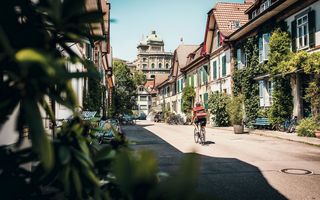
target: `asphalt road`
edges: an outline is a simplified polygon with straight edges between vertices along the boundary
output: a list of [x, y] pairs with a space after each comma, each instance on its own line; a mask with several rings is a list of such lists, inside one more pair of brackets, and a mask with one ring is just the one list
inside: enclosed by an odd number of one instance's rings
[[[134, 142], [131, 146], [135, 149], [146, 149], [154, 151], [158, 158], [159, 166], [160, 170], [171, 173], [177, 170], [180, 160], [184, 153], [195, 152], [201, 156], [201, 162], [199, 180], [199, 190], [209, 194], [219, 199], [243, 199], [247, 200], [256, 199], [295, 199], [299, 200], [304, 199], [320, 199], [320, 148], [304, 144], [273, 138], [246, 134], [240, 135], [236, 135], [229, 131], [207, 128], [206, 134], [207, 140], [206, 145], [195, 144], [193, 138], [193, 126], [184, 126], [170, 125], [145, 121], [140, 121], [134, 126], [124, 126], [123, 129], [129, 139]], [[292, 174], [287, 174], [280, 171], [284, 169], [302, 169], [311, 171], [313, 173], [305, 176], [301, 170], [289, 170]]]

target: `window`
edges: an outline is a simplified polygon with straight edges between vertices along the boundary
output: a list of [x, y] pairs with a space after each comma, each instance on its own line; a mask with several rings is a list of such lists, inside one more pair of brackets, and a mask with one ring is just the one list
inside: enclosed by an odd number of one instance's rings
[[273, 83], [271, 81], [267, 80], [260, 80], [259, 83], [259, 91], [260, 107], [268, 107], [272, 105], [272, 101], [273, 101], [272, 97], [273, 87]]
[[226, 76], [226, 58], [225, 54], [222, 58], [222, 75], [223, 77]]
[[162, 68], [162, 63], [159, 63], [158, 66], [160, 68]]
[[265, 0], [265, 2], [264, 0], [260, 6], [260, 13], [261, 13], [269, 7], [271, 3], [270, 0]]
[[214, 61], [213, 64], [213, 79], [217, 79], [217, 61]]
[[259, 38], [259, 62], [261, 63], [266, 60], [268, 60], [269, 46], [269, 42], [270, 34], [268, 33], [264, 34], [263, 33], [262, 37]]
[[229, 27], [232, 31], [233, 30], [240, 28], [241, 24], [240, 26], [240, 21], [230, 21], [229, 23]]
[[151, 66], [152, 69], [154, 69], [154, 63], [152, 63]]
[[147, 110], [148, 109], [147, 105], [140, 105], [140, 110]]
[[155, 78], [155, 75], [151, 75], [150, 78], [153, 78], [151, 79]]
[[255, 18], [257, 15], [257, 11], [255, 9], [252, 13], [252, 18]]
[[147, 96], [140, 96], [140, 101], [147, 101]]
[[140, 92], [143, 92], [144, 90], [143, 86], [142, 88], [141, 86], [139, 89]]
[[143, 62], [146, 62], [146, 58], [143, 58]]
[[147, 64], [143, 64], [143, 69], [146, 69], [147, 68]]
[[207, 82], [208, 70], [208, 66], [206, 65], [204, 65], [201, 70], [201, 83], [204, 84]]
[[169, 64], [167, 62], [166, 64], [166, 68], [168, 69], [169, 68]]
[[307, 14], [297, 19], [297, 47], [298, 49], [307, 48], [309, 45], [309, 33], [308, 20], [308, 16]]
[[237, 49], [237, 69], [241, 69], [247, 66], [247, 56], [242, 49]]

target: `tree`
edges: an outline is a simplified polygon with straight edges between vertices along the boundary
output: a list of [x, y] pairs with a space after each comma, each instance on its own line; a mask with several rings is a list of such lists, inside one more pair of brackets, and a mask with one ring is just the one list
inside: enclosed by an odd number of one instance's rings
[[284, 68], [287, 68], [286, 73], [289, 73], [291, 70], [289, 65], [285, 64], [293, 54], [290, 51], [290, 41], [288, 33], [277, 28], [272, 34], [269, 45], [270, 50], [268, 63], [266, 64], [269, 72], [273, 80], [272, 105], [269, 110], [268, 116], [272, 124], [277, 127], [285, 122], [285, 120], [290, 119], [292, 114], [293, 108], [293, 100], [291, 92], [290, 76], [276, 76], [280, 73], [283, 72]]
[[195, 95], [196, 95], [193, 87], [189, 86], [186, 86], [183, 91], [182, 102], [182, 110], [185, 114], [190, 115], [191, 113], [192, 108], [193, 106]]
[[229, 97], [225, 94], [223, 93], [215, 92], [211, 94], [209, 100], [209, 106], [210, 112], [213, 116], [212, 119], [214, 122], [215, 126], [228, 126], [230, 123], [229, 116], [227, 110], [227, 105]]
[[137, 88], [134, 81], [129, 69], [125, 64], [124, 62], [119, 61], [115, 61], [113, 65], [114, 67], [115, 82], [114, 95], [114, 106], [116, 109], [116, 113], [114, 114], [120, 114], [131, 113], [133, 108], [136, 104], [136, 100], [137, 94], [136, 90]]
[[142, 71], [139, 71], [135, 72], [133, 76], [133, 80], [136, 86], [144, 85], [146, 82], [147, 81], [146, 76]]
[[84, 95], [83, 104], [83, 110], [96, 111], [98, 112], [96, 113], [100, 113], [102, 106], [102, 96], [104, 89], [103, 85], [101, 83], [101, 77], [99, 76], [95, 77], [89, 77], [88, 80], [88, 93]]

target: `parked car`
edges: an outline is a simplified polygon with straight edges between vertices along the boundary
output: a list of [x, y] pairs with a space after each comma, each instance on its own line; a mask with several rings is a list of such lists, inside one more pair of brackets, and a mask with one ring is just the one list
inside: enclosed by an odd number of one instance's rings
[[139, 118], [139, 120], [146, 120], [146, 116], [147, 117], [145, 113], [141, 112], [143, 113], [140, 113]]
[[134, 117], [128, 114], [124, 114], [121, 119], [121, 123], [124, 125], [133, 125], [134, 123]]
[[158, 112], [155, 114], [154, 121], [155, 122], [159, 122], [164, 121], [164, 117], [162, 112]]

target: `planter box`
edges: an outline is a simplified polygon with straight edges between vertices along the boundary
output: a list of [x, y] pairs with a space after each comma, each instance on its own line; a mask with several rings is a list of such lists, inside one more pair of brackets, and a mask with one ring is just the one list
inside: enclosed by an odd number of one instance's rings
[[244, 126], [242, 125], [233, 125], [235, 135], [236, 134], [243, 134], [244, 132]]
[[315, 133], [316, 138], [319, 138], [320, 140], [320, 130], [316, 130]]

